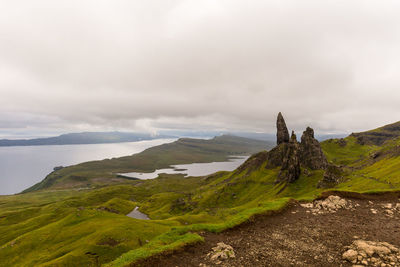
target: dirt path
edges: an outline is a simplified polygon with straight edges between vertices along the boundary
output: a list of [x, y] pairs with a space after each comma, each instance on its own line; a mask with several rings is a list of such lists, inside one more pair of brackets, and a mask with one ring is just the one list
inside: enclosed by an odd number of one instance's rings
[[[399, 199], [375, 199], [371, 201], [366, 199], [349, 199], [354, 209], [339, 209], [334, 213], [314, 214], [310, 208], [303, 207], [298, 203], [294, 203], [284, 211], [278, 214], [258, 216], [251, 221], [233, 229], [217, 234], [208, 233], [204, 235], [205, 243], [195, 245], [169, 255], [164, 255], [152, 258], [142, 262], [140, 266], [177, 266], [181, 267], [186, 266], [350, 266], [353, 265], [341, 259], [346, 246], [350, 245], [355, 239], [361, 239], [375, 241], [388, 242], [400, 248], [400, 210], [395, 211], [393, 215], [388, 214], [384, 206], [390, 202], [393, 206], [400, 203]], [[210, 261], [210, 257], [206, 256], [218, 242], [223, 242], [233, 247], [235, 254], [235, 258], [231, 258], [218, 264]]]

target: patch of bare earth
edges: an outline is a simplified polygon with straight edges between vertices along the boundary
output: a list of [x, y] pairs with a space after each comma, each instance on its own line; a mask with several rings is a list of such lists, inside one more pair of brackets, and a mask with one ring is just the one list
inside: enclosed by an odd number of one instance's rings
[[[368, 242], [385, 242], [398, 248], [400, 247], [400, 205], [399, 199], [348, 199], [344, 200], [332, 198], [321, 201], [316, 201], [311, 205], [292, 204], [285, 210], [277, 214], [257, 216], [249, 222], [219, 234], [204, 233], [205, 243], [194, 245], [177, 252], [154, 257], [140, 263], [139, 266], [180, 266], [299, 266], [353, 266], [353, 264], [363, 264], [363, 266], [376, 266], [366, 258], [351, 262], [342, 256], [356, 240], [368, 240]], [[224, 259], [215, 260], [210, 253], [221, 242], [232, 247], [235, 257], [224, 257]], [[372, 255], [368, 258], [379, 258], [379, 255]], [[393, 266], [389, 264], [381, 266]]]

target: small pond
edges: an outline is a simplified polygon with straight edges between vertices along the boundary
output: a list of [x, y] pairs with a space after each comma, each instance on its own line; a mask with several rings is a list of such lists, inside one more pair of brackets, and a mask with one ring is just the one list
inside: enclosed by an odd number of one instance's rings
[[147, 215], [143, 213], [138, 210], [139, 207], [137, 206], [136, 205], [135, 209], [128, 214], [126, 215], [129, 217], [139, 219], [145, 220], [149, 220], [150, 219]]

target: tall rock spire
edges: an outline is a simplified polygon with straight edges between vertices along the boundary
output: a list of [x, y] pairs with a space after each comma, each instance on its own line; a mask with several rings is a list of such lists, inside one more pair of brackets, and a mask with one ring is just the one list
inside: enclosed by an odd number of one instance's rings
[[289, 133], [284, 119], [280, 111], [277, 118], [277, 145], [282, 144], [280, 143], [285, 143], [289, 142]]
[[[293, 182], [299, 178], [301, 173], [301, 166], [313, 170], [318, 170], [320, 169], [325, 170], [329, 165], [325, 156], [319, 143], [315, 138], [313, 129], [309, 127], [303, 133], [300, 144], [298, 142], [295, 134], [293, 130], [290, 139], [289, 137], [289, 133], [283, 117], [279, 112], [277, 120], [277, 146], [269, 151], [267, 157], [267, 167], [276, 167], [280, 166], [281, 168], [276, 181], [277, 183], [284, 182]], [[325, 180], [329, 181], [333, 179], [331, 174]]]

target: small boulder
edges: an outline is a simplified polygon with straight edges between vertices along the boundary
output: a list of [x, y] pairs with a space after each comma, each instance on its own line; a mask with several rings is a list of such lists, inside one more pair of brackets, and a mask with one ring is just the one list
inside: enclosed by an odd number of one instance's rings
[[356, 253], [358, 252], [352, 249], [351, 249], [347, 250], [347, 251], [343, 253], [342, 257], [345, 261], [346, 260], [350, 262], [354, 262], [352, 261], [357, 260], [358, 253]]
[[221, 261], [224, 261], [230, 258], [235, 258], [235, 253], [232, 247], [232, 246], [226, 244], [222, 242], [218, 242], [216, 247], [213, 247], [211, 253], [210, 251], [207, 255], [210, 259], [213, 262], [217, 264], [221, 263]]

